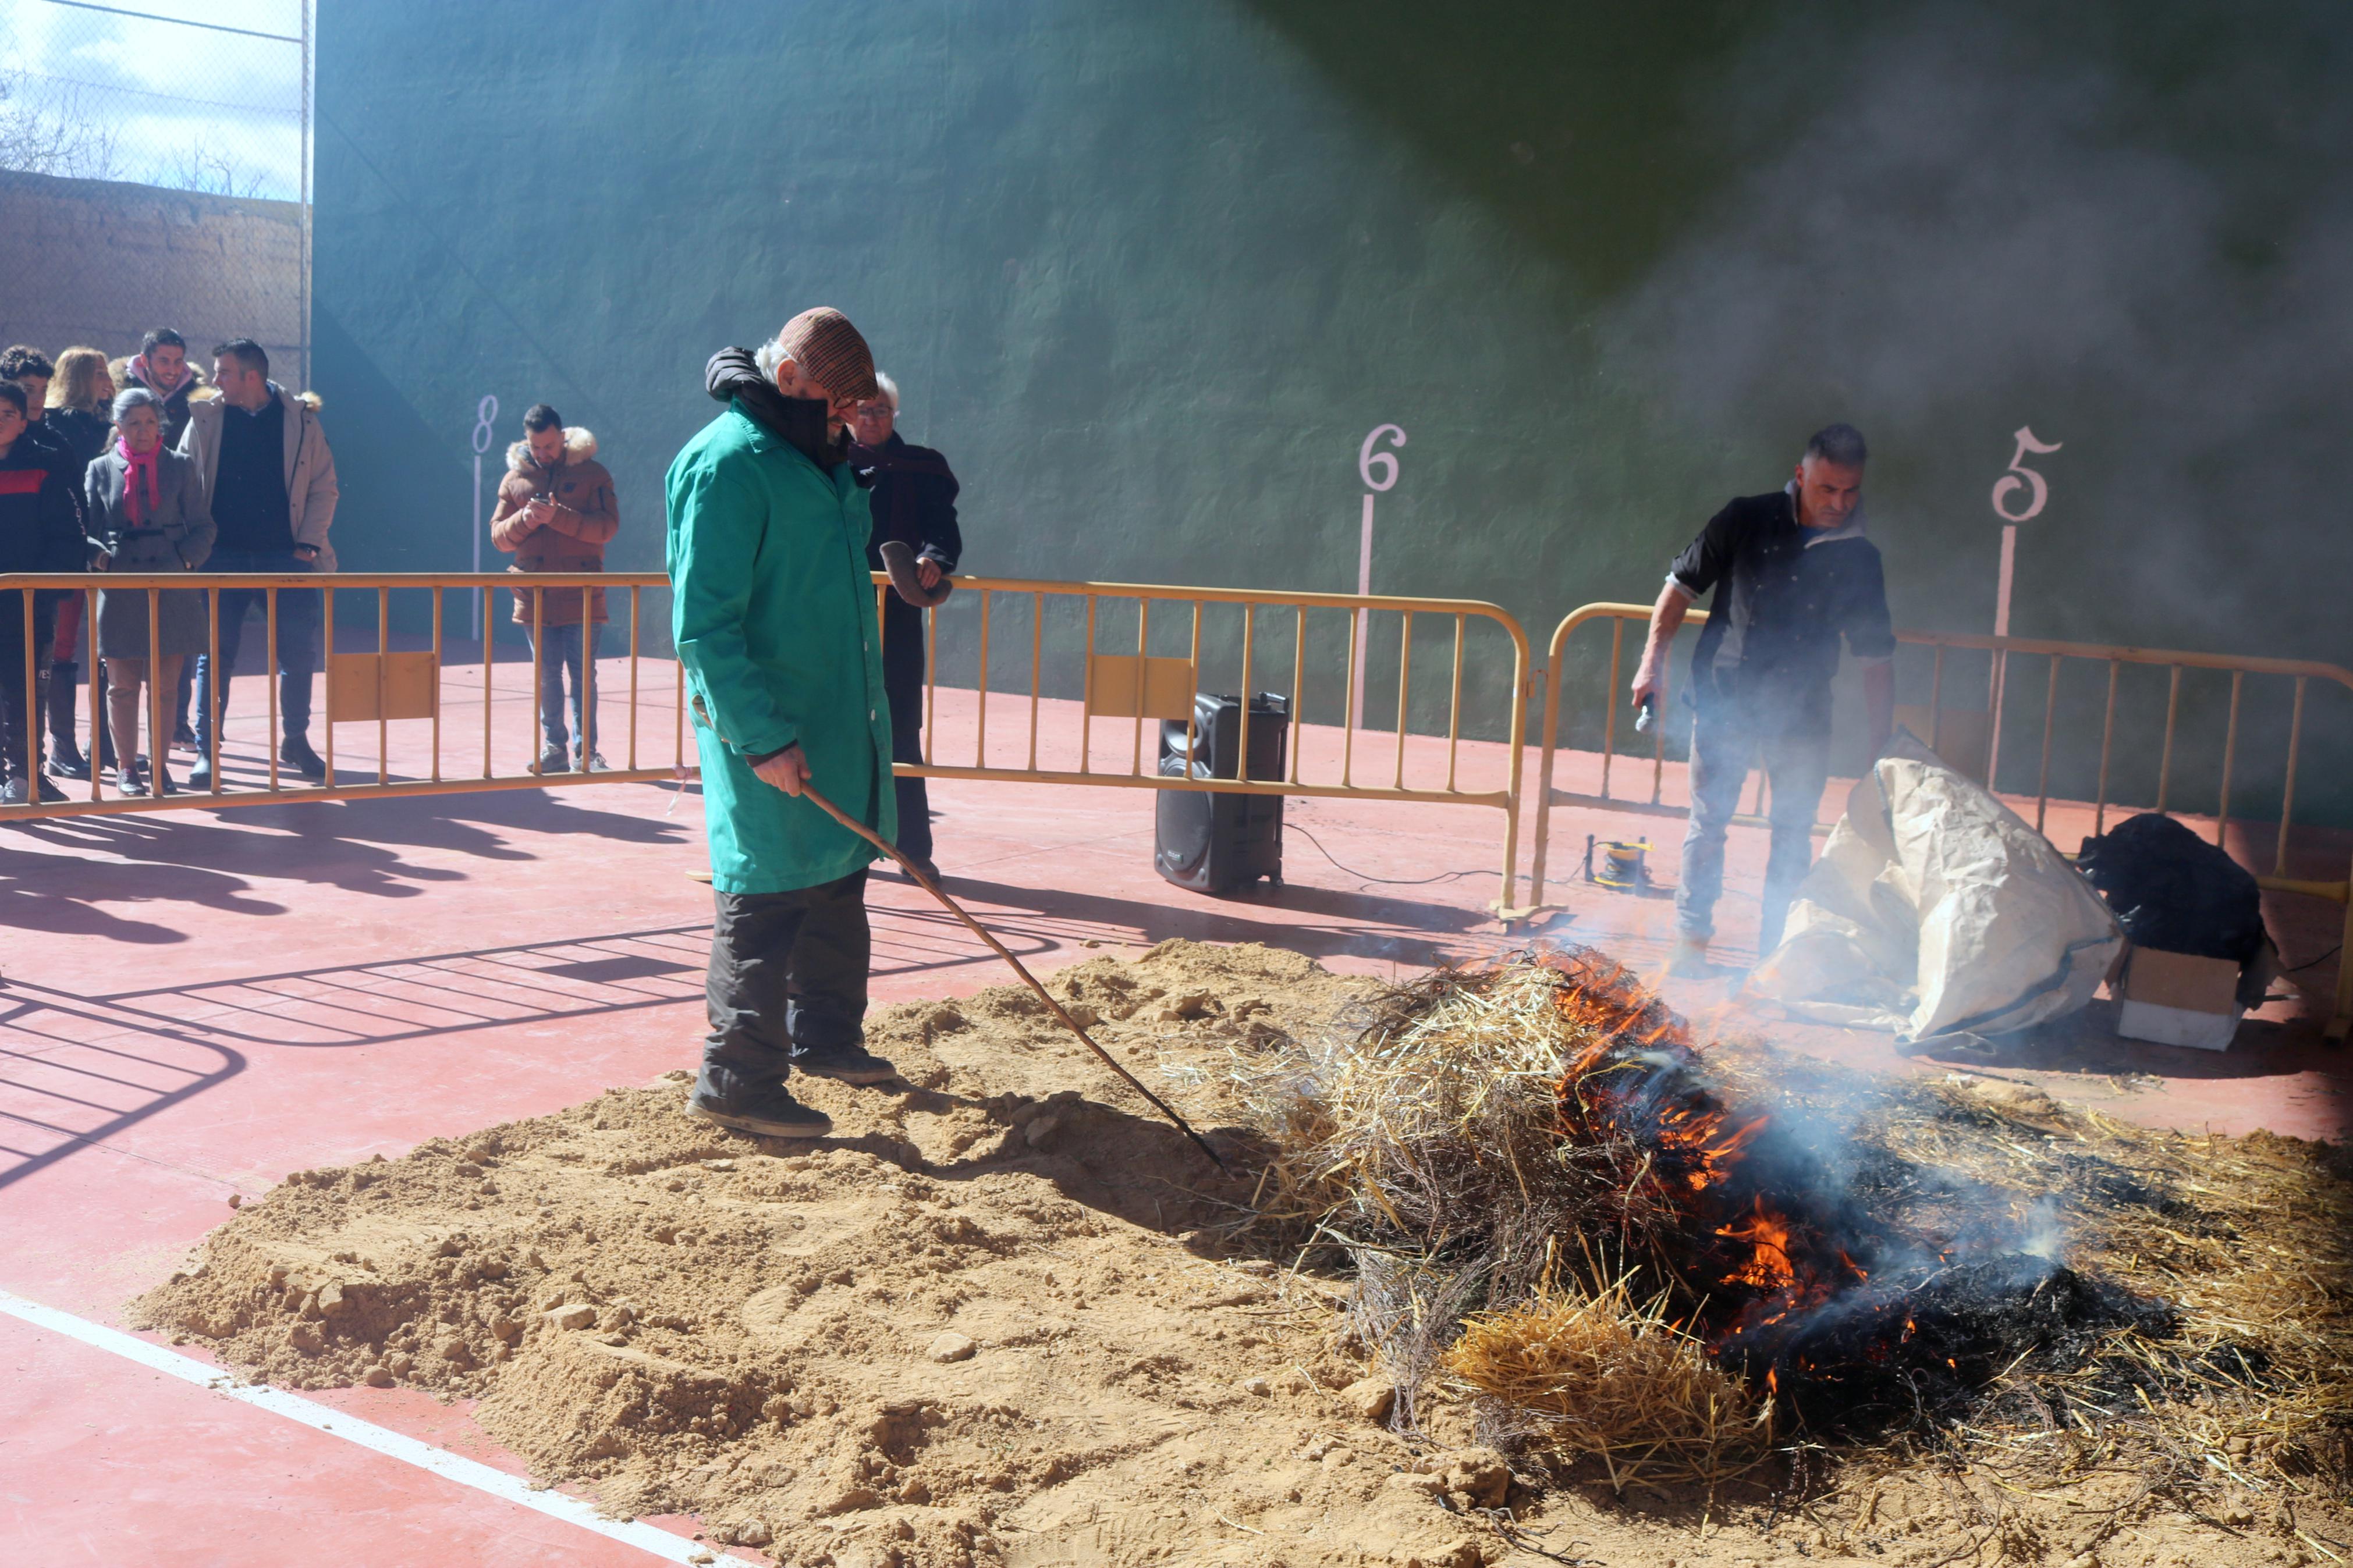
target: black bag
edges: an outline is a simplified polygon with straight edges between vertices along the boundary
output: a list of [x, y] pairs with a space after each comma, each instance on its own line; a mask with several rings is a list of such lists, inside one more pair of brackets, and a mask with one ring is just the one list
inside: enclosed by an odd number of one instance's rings
[[2145, 813], [2126, 819], [2105, 835], [2084, 839], [2076, 867], [2105, 898], [2131, 942], [2139, 946], [2250, 964], [2269, 942], [2262, 917], [2260, 888], [2253, 877], [2221, 850], [2168, 816]]

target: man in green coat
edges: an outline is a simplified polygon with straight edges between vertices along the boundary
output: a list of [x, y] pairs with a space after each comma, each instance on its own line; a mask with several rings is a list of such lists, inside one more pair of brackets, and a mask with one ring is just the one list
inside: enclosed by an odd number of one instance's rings
[[871, 942], [863, 894], [872, 848], [801, 796], [806, 784], [895, 841], [891, 725], [866, 546], [871, 525], [867, 498], [849, 468], [847, 422], [857, 403], [877, 395], [871, 357], [863, 338], [839, 311], [821, 308], [798, 314], [760, 354], [725, 349], [709, 363], [706, 389], [728, 406], [674, 458], [666, 479], [674, 642], [686, 672], [700, 756], [717, 916], [705, 993], [711, 1028], [688, 1112], [730, 1129], [769, 1136], [818, 1139], [832, 1130], [824, 1113], [797, 1102], [784, 1085], [792, 1068], [861, 1085], [888, 1081], [894, 1068], [862, 1047]]

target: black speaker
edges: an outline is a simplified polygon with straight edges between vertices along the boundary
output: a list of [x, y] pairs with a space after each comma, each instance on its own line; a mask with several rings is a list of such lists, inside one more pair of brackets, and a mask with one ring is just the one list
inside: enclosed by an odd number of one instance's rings
[[[1229, 891], [1261, 879], [1282, 881], [1282, 797], [1237, 793], [1163, 790], [1156, 792], [1155, 868], [1163, 879], [1180, 887], [1210, 893]], [[1196, 694], [1191, 776], [1198, 779], [1236, 778], [1240, 747], [1241, 700], [1233, 695]], [[1250, 698], [1249, 779], [1280, 782], [1285, 768], [1288, 721], [1287, 699], [1263, 691]], [[1187, 724], [1166, 720], [1161, 726], [1159, 773], [1165, 777], [1186, 775]]]

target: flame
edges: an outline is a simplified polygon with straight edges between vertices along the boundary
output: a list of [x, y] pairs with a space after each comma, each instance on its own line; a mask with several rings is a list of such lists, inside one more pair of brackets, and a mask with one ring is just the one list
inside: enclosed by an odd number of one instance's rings
[[1767, 1289], [1787, 1289], [1796, 1284], [1796, 1271], [1789, 1250], [1792, 1231], [1788, 1220], [1769, 1207], [1760, 1194], [1747, 1220], [1719, 1227], [1715, 1234], [1751, 1245], [1752, 1256], [1725, 1278], [1725, 1283], [1744, 1284]]
[[[1699, 1237], [1717, 1237], [1709, 1267], [1692, 1281], [1708, 1300], [1689, 1315], [1690, 1329], [1708, 1342], [1713, 1354], [1738, 1359], [1759, 1372], [1771, 1396], [1780, 1394], [1778, 1365], [1791, 1367], [1794, 1392], [1823, 1373], [1804, 1356], [1788, 1354], [1787, 1333], [1819, 1308], [1864, 1286], [1882, 1298], [1906, 1265], [1883, 1272], [1873, 1250], [1876, 1231], [1813, 1199], [1798, 1168], [1772, 1152], [1768, 1117], [1727, 1101], [1725, 1090], [1705, 1071], [1690, 1029], [1662, 1006], [1630, 972], [1587, 955], [1560, 957], [1554, 1004], [1577, 1041], [1556, 1085], [1556, 1135], [1615, 1163], [1617, 1176], [1641, 1188], [1648, 1223], [1680, 1230], [1694, 1251], [1710, 1251]], [[1883, 1364], [1912, 1353], [1896, 1351], [1923, 1335], [1901, 1300], [1877, 1300], [1839, 1338], [1841, 1355]], [[1924, 1361], [1941, 1359], [1957, 1373], [1957, 1363], [1923, 1344]], [[1956, 1256], [1948, 1243], [1936, 1248], [1941, 1262]]]

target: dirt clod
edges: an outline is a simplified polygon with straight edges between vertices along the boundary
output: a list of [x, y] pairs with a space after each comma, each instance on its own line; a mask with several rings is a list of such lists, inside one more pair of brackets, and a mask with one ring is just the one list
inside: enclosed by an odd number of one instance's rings
[[1394, 1379], [1373, 1377], [1357, 1380], [1340, 1390], [1340, 1399], [1352, 1412], [1364, 1420], [1376, 1423], [1386, 1421], [1395, 1406], [1397, 1388]]

